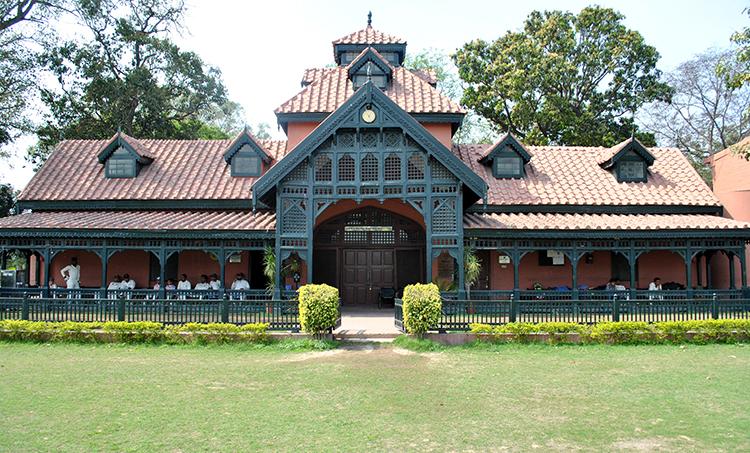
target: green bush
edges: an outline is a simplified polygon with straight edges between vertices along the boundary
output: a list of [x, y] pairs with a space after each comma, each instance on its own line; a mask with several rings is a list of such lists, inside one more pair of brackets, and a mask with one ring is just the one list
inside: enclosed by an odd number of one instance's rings
[[335, 326], [339, 313], [338, 309], [339, 305], [339, 293], [338, 289], [325, 284], [308, 284], [299, 288], [299, 317], [302, 331], [318, 336]]
[[163, 341], [166, 337], [166, 333], [163, 328], [163, 323], [144, 321], [138, 322], [106, 322], [101, 329], [105, 332], [110, 333], [114, 340], [129, 343], [154, 342]]
[[251, 340], [258, 343], [268, 341], [268, 335], [267, 330], [270, 325], [269, 323], [253, 323], [244, 325], [239, 329], [244, 333], [246, 333]]
[[11, 319], [0, 320], [0, 339], [15, 340], [31, 340], [42, 341], [46, 338], [47, 334], [50, 329], [46, 322], [39, 322]]
[[417, 283], [406, 287], [403, 292], [403, 324], [409, 333], [422, 337], [426, 331], [435, 326], [438, 322], [441, 316], [442, 308], [442, 303], [438, 287], [434, 284], [421, 284]]
[[101, 323], [91, 322], [82, 322], [65, 321], [61, 322], [50, 323], [48, 326], [53, 333], [53, 339], [57, 341], [67, 341], [86, 342], [94, 340], [93, 331], [101, 326]]

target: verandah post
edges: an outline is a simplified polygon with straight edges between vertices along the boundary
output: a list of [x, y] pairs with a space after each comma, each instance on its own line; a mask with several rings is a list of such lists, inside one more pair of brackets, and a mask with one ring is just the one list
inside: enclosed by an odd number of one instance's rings
[[120, 322], [124, 322], [125, 320], [125, 299], [121, 296], [118, 300], [118, 321]]
[[22, 304], [22, 320], [28, 321], [29, 319], [29, 307], [28, 296], [25, 292], [23, 295]]
[[713, 294], [712, 313], [712, 319], [719, 319], [719, 308], [718, 299], [716, 295], [716, 293]]
[[516, 298], [514, 294], [512, 294], [510, 300], [510, 305], [509, 322], [512, 323], [516, 322], [516, 317], [517, 305]]
[[612, 310], [613, 322], [619, 322], [620, 320], [620, 306], [619, 299], [617, 294], [616, 293], [613, 297], [613, 308]]
[[229, 306], [230, 302], [229, 298], [224, 298], [222, 301], [221, 322], [224, 323], [228, 323], [229, 321]]

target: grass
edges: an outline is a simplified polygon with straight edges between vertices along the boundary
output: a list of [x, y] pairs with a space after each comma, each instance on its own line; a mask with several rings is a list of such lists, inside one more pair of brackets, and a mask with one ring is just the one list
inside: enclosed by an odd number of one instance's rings
[[337, 349], [310, 342], [287, 343], [275, 347], [244, 345], [201, 346], [96, 345], [15, 343], [0, 343], [0, 452], [88, 452], [105, 451], [132, 452], [343, 451], [507, 451], [730, 452], [750, 450], [750, 388], [747, 377], [750, 370], [750, 345], [573, 346], [473, 344], [462, 348], [444, 348], [423, 340], [401, 340], [395, 344], [345, 345]]

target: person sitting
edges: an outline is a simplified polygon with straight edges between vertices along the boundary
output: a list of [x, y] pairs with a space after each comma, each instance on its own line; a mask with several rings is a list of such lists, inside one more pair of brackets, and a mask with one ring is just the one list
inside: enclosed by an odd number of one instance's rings
[[619, 278], [614, 277], [610, 279], [605, 288], [605, 290], [610, 291], [614, 291], [617, 289], [616, 286], [621, 283], [620, 282]]
[[113, 277], [113, 280], [109, 285], [107, 289], [107, 295], [109, 299], [117, 299], [118, 295], [117, 291], [123, 288], [122, 287], [121, 278], [119, 274], [115, 274]]
[[130, 275], [126, 273], [123, 275], [123, 279], [121, 283], [121, 290], [126, 290], [125, 297], [130, 300], [131, 294], [131, 290], [135, 289], [136, 285], [135, 281], [130, 279]]
[[245, 290], [250, 289], [249, 283], [244, 278], [244, 273], [238, 273], [235, 280], [232, 284], [231, 289], [234, 290]]
[[[180, 277], [180, 280], [177, 285], [177, 289], [183, 291], [189, 290], [193, 289], [192, 288], [191, 282], [187, 280], [187, 275], [183, 273]], [[180, 296], [179, 294], [179, 299], [183, 300], [186, 299], [186, 294], [183, 292], [181, 292]]]
[[201, 280], [199, 284], [198, 282], [195, 287], [196, 290], [206, 290], [211, 289], [211, 287], [208, 281], [208, 275], [204, 274], [200, 276]]
[[168, 292], [166, 296], [164, 296], [168, 299], [173, 298], [175, 297], [169, 295], [169, 292], [175, 290], [176, 288], [174, 281], [172, 278], [168, 278], [166, 282], [165, 290]]
[[210, 280], [209, 285], [210, 283], [210, 289], [217, 291], [221, 289], [221, 284], [218, 279], [218, 275], [214, 273], [210, 275]]
[[656, 298], [662, 299], [664, 297], [663, 296], [652, 293], [655, 291], [661, 291], [662, 289], [661, 281], [659, 277], [655, 277], [653, 281], [649, 283], [649, 287], [648, 289], [653, 292], [649, 294], [649, 299], [652, 300]]

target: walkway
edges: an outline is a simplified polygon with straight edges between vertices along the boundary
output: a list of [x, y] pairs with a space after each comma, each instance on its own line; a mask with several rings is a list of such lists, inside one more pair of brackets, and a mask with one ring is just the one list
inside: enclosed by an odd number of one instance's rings
[[333, 332], [334, 338], [338, 340], [355, 341], [391, 341], [402, 333], [394, 326], [394, 310], [391, 306], [380, 310], [376, 307], [360, 307], [342, 306], [342, 318], [341, 327]]

